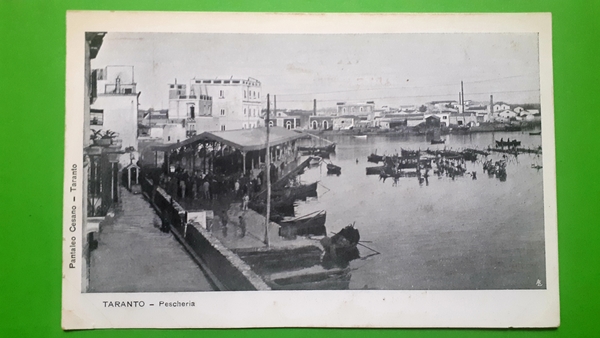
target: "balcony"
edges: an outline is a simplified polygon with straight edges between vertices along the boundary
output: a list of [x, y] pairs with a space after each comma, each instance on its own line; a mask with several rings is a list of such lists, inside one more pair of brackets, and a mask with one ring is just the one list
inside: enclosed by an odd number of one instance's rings
[[134, 84], [121, 84], [117, 86], [116, 84], [106, 84], [104, 93], [106, 94], [125, 95], [130, 95], [137, 94], [136, 91], [136, 85]]

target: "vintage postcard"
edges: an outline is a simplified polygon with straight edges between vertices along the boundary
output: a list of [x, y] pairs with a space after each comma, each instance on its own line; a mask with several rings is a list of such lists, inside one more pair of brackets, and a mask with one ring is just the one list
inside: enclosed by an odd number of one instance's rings
[[119, 328], [359, 327], [558, 327], [559, 306], [551, 26], [551, 14], [338, 14], [87, 12], [67, 12], [66, 123], [63, 244], [63, 329]]

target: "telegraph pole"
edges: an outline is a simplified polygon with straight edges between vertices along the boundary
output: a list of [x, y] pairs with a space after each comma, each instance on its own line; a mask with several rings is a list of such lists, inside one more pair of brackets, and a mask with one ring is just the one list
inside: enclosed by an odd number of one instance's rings
[[270, 246], [269, 239], [270, 207], [271, 209], [271, 193], [270, 170], [271, 163], [270, 144], [270, 97], [267, 93], [267, 101], [266, 124], [266, 154], [265, 158], [266, 170], [267, 197], [266, 204], [266, 214], [265, 227], [264, 242], [268, 248]]

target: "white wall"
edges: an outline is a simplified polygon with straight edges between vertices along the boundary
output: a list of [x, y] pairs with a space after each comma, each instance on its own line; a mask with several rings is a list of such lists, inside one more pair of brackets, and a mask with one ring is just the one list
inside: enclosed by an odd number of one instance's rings
[[97, 99], [92, 106], [93, 109], [99, 109], [103, 110], [103, 125], [99, 126], [92, 126], [93, 129], [110, 130], [119, 134], [118, 138], [122, 140], [122, 148], [124, 149], [131, 146], [137, 149], [137, 135], [138, 131], [137, 124], [137, 112], [138, 104], [137, 95], [98, 95]]

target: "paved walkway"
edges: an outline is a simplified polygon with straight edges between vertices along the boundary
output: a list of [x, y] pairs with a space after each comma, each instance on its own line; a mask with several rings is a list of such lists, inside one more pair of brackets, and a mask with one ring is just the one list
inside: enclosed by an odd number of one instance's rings
[[[265, 232], [265, 217], [251, 209], [244, 211], [241, 210], [241, 203], [232, 203], [227, 213], [229, 218], [229, 222], [227, 228], [227, 236], [224, 236], [223, 228], [220, 223], [212, 228], [212, 234], [219, 239], [220, 242], [228, 248], [233, 250], [240, 249], [252, 249], [265, 248], [264, 240]], [[288, 249], [316, 245], [318, 241], [299, 237], [293, 240], [288, 240], [279, 236], [279, 225], [273, 222], [269, 222], [269, 239], [271, 248], [282, 249]], [[247, 226], [246, 236], [242, 238], [239, 226], [239, 217], [241, 214], [244, 218]], [[222, 215], [218, 213], [219, 218]]]
[[99, 236], [98, 248], [91, 252], [89, 292], [167, 292], [210, 291], [214, 289], [202, 271], [172, 234], [161, 232], [158, 227], [158, 218], [148, 202], [140, 195], [135, 195], [122, 188], [121, 200], [122, 204], [121, 210], [117, 212], [115, 218], [106, 224], [102, 224]]

